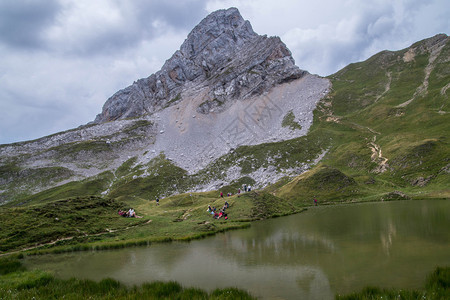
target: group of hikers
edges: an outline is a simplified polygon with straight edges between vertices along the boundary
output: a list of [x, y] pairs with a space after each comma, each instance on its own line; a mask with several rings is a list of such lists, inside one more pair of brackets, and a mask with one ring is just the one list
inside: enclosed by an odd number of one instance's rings
[[[244, 184], [243, 187], [244, 192], [250, 192], [252, 189], [250, 185]], [[237, 192], [238, 198], [241, 192], [241, 189], [239, 188]], [[227, 193], [227, 197], [233, 196], [233, 194], [231, 193]], [[223, 192], [220, 192], [220, 197], [223, 198], [224, 196]]]
[[[217, 211], [216, 207], [209, 205], [208, 206], [207, 212], [213, 216], [213, 218], [218, 219], [223, 218], [226, 220], [228, 219], [228, 215], [227, 215], [226, 211], [229, 207], [229, 204], [226, 200], [225, 203], [223, 207]], [[118, 214], [123, 217], [136, 218], [142, 218], [142, 216], [138, 216], [132, 207], [128, 211], [119, 209]], [[251, 191], [251, 187], [246, 185], [244, 185], [244, 191], [247, 192]], [[316, 197], [314, 197], [313, 200], [315, 206], [319, 205], [318, 204], [318, 201]], [[159, 205], [159, 199], [157, 196], [156, 201], [156, 205]], [[242, 192], [240, 191], [242, 190], [238, 189], [237, 193], [238, 195]], [[223, 192], [221, 192], [219, 197], [223, 198]], [[227, 197], [232, 196], [232, 194], [228, 192]]]
[[118, 212], [119, 215], [125, 217], [131, 217], [138, 218], [142, 218], [142, 216], [138, 216], [135, 212], [133, 208], [131, 208], [127, 211], [123, 211], [119, 209]]
[[211, 205], [208, 205], [208, 207], [207, 212], [213, 216], [213, 218], [217, 219], [224, 218], [226, 221], [228, 218], [228, 216], [225, 210], [229, 208], [229, 204], [226, 200], [225, 203], [223, 207], [217, 211], [218, 210], [214, 207], [211, 207]]
[[[213, 216], [213, 218], [217, 219], [224, 218], [226, 221], [228, 218], [228, 216], [225, 210], [229, 208], [229, 204], [226, 200], [224, 205], [221, 209], [217, 210], [215, 207], [211, 207], [211, 205], [208, 205], [208, 207], [207, 212]], [[243, 191], [246, 192], [250, 192], [253, 188], [249, 185], [245, 184], [243, 186]], [[237, 196], [239, 197], [241, 193], [241, 189], [239, 188], [237, 192]], [[224, 198], [224, 193], [220, 191], [220, 198]], [[230, 197], [234, 195], [231, 193], [227, 193], [227, 197]]]

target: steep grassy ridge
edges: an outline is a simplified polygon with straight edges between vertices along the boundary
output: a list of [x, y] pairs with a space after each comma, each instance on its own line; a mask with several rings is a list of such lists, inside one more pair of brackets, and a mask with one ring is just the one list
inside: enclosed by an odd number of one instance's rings
[[398, 190], [415, 197], [450, 197], [450, 150], [448, 136], [450, 129], [449, 101], [446, 89], [450, 81], [450, 64], [448, 59], [450, 46], [447, 36], [437, 36], [415, 44], [411, 48], [395, 52], [382, 52], [361, 63], [352, 64], [330, 77], [333, 83], [333, 92], [319, 104], [311, 133], [320, 130], [329, 132], [332, 140], [332, 147], [320, 165], [280, 189], [277, 196], [307, 201], [314, 194], [326, 201], [332, 201], [381, 199], [384, 194]]

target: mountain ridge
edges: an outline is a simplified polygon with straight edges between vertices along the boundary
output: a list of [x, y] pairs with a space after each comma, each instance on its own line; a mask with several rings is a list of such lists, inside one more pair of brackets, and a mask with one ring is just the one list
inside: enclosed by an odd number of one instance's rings
[[[449, 38], [445, 35], [437, 35], [402, 50], [381, 52], [363, 62], [351, 64], [326, 79], [313, 75], [294, 67], [287, 73], [283, 73], [284, 64], [292, 65], [293, 61], [276, 38], [256, 36], [252, 40], [276, 41], [273, 48], [267, 47], [264, 55], [253, 61], [251, 55], [260, 56], [254, 50], [243, 60], [252, 62], [238, 72], [216, 69], [208, 79], [203, 72], [204, 85], [196, 81], [190, 82], [172, 99], [166, 98], [154, 112], [133, 118], [121, 117], [114, 121], [96, 122], [36, 140], [0, 146], [0, 202], [45, 200], [90, 194], [114, 197], [133, 196], [146, 199], [158, 196], [163, 197], [188, 191], [235, 190], [243, 184], [267, 189], [285, 199], [309, 199], [313, 194], [322, 193], [324, 199], [373, 199], [380, 195], [400, 195], [392, 190], [401, 190], [405, 193], [433, 193], [448, 181], [448, 152], [445, 132], [448, 128]], [[268, 85], [262, 85], [262, 92], [242, 98], [226, 92], [232, 81], [242, 75], [255, 75], [254, 87], [258, 87], [263, 72], [272, 72]], [[291, 78], [288, 74], [301, 74], [301, 78]], [[324, 191], [312, 191], [317, 186], [323, 187]], [[289, 184], [282, 188], [288, 181], [297, 178]], [[218, 98], [211, 98], [216, 91]], [[235, 59], [228, 67], [239, 61]]]
[[[184, 170], [191, 176], [200, 172], [215, 160], [241, 146], [281, 141], [305, 135], [312, 122], [312, 112], [318, 100], [327, 93], [330, 85], [328, 80], [311, 74], [298, 68], [285, 44], [277, 37], [260, 36], [253, 31], [249, 21], [244, 20], [236, 8], [215, 11], [206, 17], [194, 28], [180, 47], [165, 63], [161, 70], [145, 78], [137, 80], [130, 86], [117, 92], [106, 101], [102, 111], [93, 122], [74, 129], [32, 141], [0, 147], [0, 162], [3, 166], [3, 177], [0, 181], [8, 189], [2, 189], [0, 197], [6, 199], [22, 190], [28, 190], [24, 193], [34, 193], [46, 188], [77, 181], [115, 171], [130, 159], [136, 157], [136, 164], [147, 165], [164, 157], [175, 166]], [[241, 173], [238, 168], [229, 176], [208, 183], [199, 178], [189, 185], [190, 189], [209, 190], [239, 178]], [[281, 121], [287, 114], [295, 127], [284, 126]], [[154, 173], [144, 170], [138, 177], [145, 177]], [[270, 181], [282, 176], [271, 171]], [[43, 174], [46, 179], [36, 179]], [[107, 194], [109, 190], [106, 186], [103, 192]], [[298, 166], [293, 166], [291, 170], [298, 170]]]

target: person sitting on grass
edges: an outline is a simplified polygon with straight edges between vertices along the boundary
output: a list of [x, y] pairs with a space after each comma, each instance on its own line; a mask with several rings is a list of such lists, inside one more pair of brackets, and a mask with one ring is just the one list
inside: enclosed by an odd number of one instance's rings
[[136, 214], [133, 208], [130, 208], [129, 212], [128, 210], [128, 217], [141, 218], [143, 217], [141, 216], [136, 215]]
[[125, 211], [121, 211], [123, 210], [119, 209], [118, 212], [119, 215], [123, 217], [127, 217], [127, 212]]
[[228, 219], [227, 214], [224, 210], [220, 210], [219, 213], [215, 218], [217, 219], [224, 218], [226, 220]]

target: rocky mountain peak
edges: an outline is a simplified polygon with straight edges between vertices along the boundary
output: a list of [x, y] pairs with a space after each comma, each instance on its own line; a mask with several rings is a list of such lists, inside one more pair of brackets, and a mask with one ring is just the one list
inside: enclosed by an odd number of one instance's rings
[[101, 114], [96, 117], [95, 123], [102, 123], [108, 121], [152, 114], [182, 101], [193, 91], [201, 89], [207, 90], [197, 110], [201, 113], [219, 112], [227, 108], [233, 100], [242, 99], [267, 92], [275, 85], [302, 77], [306, 72], [301, 70], [296, 66], [290, 52], [278, 37], [260, 36], [254, 32], [249, 21], [244, 20], [236, 7], [225, 10], [218, 10], [205, 17], [189, 34], [187, 38], [171, 58], [166, 61], [161, 70], [147, 78], [141, 79], [135, 82], [130, 86], [116, 93], [106, 101]]
[[[244, 21], [237, 8], [232, 8], [225, 10], [219, 10], [212, 13], [202, 20], [190, 33], [179, 49], [184, 56], [192, 58], [202, 54], [209, 54], [203, 51], [208, 45], [214, 46], [210, 44], [215, 40], [224, 41], [232, 46], [242, 45], [245, 42], [257, 36], [257, 35], [252, 28], [249, 21]], [[221, 49], [216, 49], [220, 51]]]

